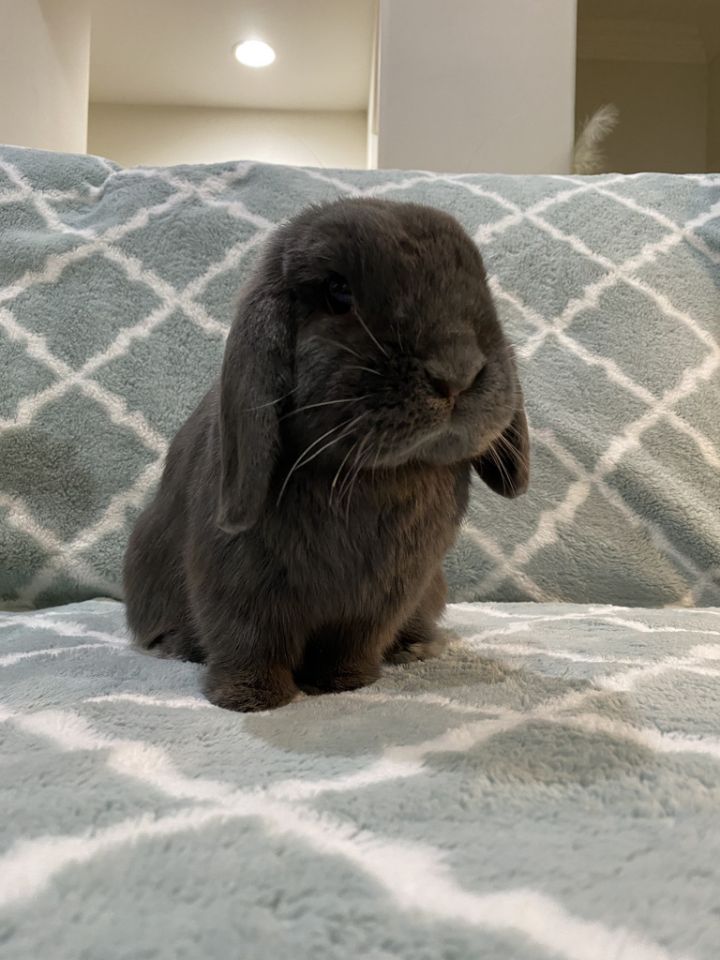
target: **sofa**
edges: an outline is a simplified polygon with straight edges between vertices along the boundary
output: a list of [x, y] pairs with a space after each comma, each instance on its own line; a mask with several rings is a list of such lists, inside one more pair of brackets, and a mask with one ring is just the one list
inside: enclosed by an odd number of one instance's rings
[[[291, 168], [253, 163], [125, 169], [101, 158], [0, 147], [0, 858], [0, 940], [5, 958], [373, 958], [531, 960], [716, 960], [720, 935], [720, 175], [503, 176]], [[214, 708], [201, 696], [199, 666], [143, 656], [129, 646], [122, 605], [121, 560], [129, 530], [157, 483], [169, 441], [217, 373], [237, 294], [271, 228], [306, 205], [349, 194], [428, 203], [456, 215], [482, 250], [499, 315], [517, 351], [531, 429], [533, 482], [525, 498], [504, 502], [477, 483], [457, 544], [447, 560], [449, 650], [440, 660], [386, 668], [378, 684], [353, 693], [303, 698], [278, 711], [243, 716]]]

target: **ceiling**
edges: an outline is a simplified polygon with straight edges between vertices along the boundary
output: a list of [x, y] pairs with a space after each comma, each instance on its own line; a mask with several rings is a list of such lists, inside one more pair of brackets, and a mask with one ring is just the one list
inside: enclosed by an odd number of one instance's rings
[[[263, 109], [331, 110], [362, 110], [367, 109], [376, 0], [168, 0], [93, 0], [90, 83], [90, 99], [94, 102], [209, 106]], [[274, 48], [278, 57], [272, 66], [257, 70], [239, 65], [232, 55], [234, 44], [248, 38], [262, 38]]]

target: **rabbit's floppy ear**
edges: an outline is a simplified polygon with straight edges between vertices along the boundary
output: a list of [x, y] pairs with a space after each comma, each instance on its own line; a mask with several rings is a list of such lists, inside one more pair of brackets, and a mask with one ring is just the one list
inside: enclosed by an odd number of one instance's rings
[[479, 476], [493, 491], [505, 497], [512, 498], [526, 492], [529, 481], [529, 430], [521, 392], [516, 411], [510, 424], [482, 456], [472, 462]]
[[280, 401], [291, 389], [294, 343], [290, 295], [283, 289], [279, 265], [275, 258], [268, 258], [255, 281], [242, 299], [226, 343], [220, 385], [219, 428], [220, 434], [220, 486], [216, 522], [226, 532], [234, 535], [251, 528], [258, 521], [264, 505], [279, 446]]

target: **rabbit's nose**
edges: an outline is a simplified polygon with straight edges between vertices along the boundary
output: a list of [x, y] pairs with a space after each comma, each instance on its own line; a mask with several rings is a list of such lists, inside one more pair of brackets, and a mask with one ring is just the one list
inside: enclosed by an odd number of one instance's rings
[[471, 387], [484, 368], [484, 359], [464, 366], [462, 370], [450, 372], [442, 369], [439, 364], [428, 363], [425, 368], [425, 373], [428, 381], [434, 392], [440, 397], [447, 400], [455, 401], [460, 394]]
[[430, 371], [426, 371], [428, 381], [434, 392], [441, 398], [453, 400], [457, 398], [461, 390], [457, 383], [440, 377], [434, 377]]

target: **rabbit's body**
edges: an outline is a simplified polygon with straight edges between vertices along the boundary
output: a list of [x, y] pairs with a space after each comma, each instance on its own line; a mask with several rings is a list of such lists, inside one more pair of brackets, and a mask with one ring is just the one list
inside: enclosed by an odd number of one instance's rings
[[[159, 654], [208, 662], [207, 693], [215, 703], [236, 709], [260, 709], [288, 702], [302, 689], [313, 692], [353, 689], [377, 679], [382, 658], [400, 661], [434, 654], [441, 646], [436, 621], [446, 601], [442, 562], [466, 510], [472, 465], [498, 491], [513, 496], [526, 481], [526, 429], [513, 363], [493, 313], [477, 251], [450, 217], [408, 205], [351, 201], [314, 211], [279, 232], [255, 283], [249, 286], [227, 346], [222, 376], [173, 440], [157, 496], [138, 521], [126, 554], [125, 579], [129, 623], [139, 646]], [[404, 216], [410, 225], [393, 240], [396, 264], [383, 255], [379, 268], [402, 275], [403, 258], [424, 238], [431, 256], [433, 243], [447, 240], [448, 263], [475, 292], [472, 321], [484, 314], [484, 336], [420, 326], [411, 347], [391, 324], [390, 333], [378, 326], [389, 309], [382, 296], [373, 305], [357, 293], [346, 310], [344, 298], [319, 302], [306, 290], [313, 235], [288, 252], [299, 222], [313, 228], [328, 210], [361, 233], [395, 226]], [[444, 288], [417, 274], [417, 291], [406, 286], [403, 312], [413, 306], [407, 300]], [[337, 267], [352, 275], [347, 252]], [[389, 273], [381, 294], [399, 281]], [[443, 303], [457, 293], [445, 285]], [[481, 451], [501, 442], [491, 457]], [[364, 275], [370, 268], [362, 250]], [[326, 273], [326, 257], [316, 254]]]
[[[205, 661], [208, 625], [218, 620], [221, 644], [229, 617], [238, 613], [223, 608], [225, 595], [237, 598], [240, 584], [251, 620], [262, 618], [278, 658], [290, 659], [297, 675], [315, 689], [348, 689], [375, 678], [380, 657], [398, 660], [420, 658], [441, 647], [433, 623], [444, 604], [445, 587], [441, 567], [466, 508], [470, 479], [470, 464], [425, 468], [413, 465], [351, 477], [341, 473], [333, 489], [336, 471], [327, 467], [299, 473], [272, 511], [244, 536], [230, 541], [220, 530], [213, 536], [215, 506], [206, 493], [218, 469], [198, 449], [216, 426], [217, 384], [174, 440], [161, 486], [176, 493], [164, 499], [161, 495], [147, 508], [131, 539], [127, 558], [128, 619], [139, 644], [160, 654]], [[339, 678], [331, 672], [320, 681], [316, 652], [333, 665], [333, 648], [340, 654], [350, 642], [367, 670], [360, 676]], [[279, 462], [268, 496], [277, 498], [290, 463]], [[180, 548], [168, 566], [167, 539], [174, 540]], [[351, 496], [337, 493], [342, 482], [353, 483]], [[302, 668], [308, 647], [313, 667]], [[186, 487], [176, 484], [178, 475], [189, 481]], [[404, 625], [408, 631], [395, 642]], [[424, 617], [423, 600], [430, 606]]]

